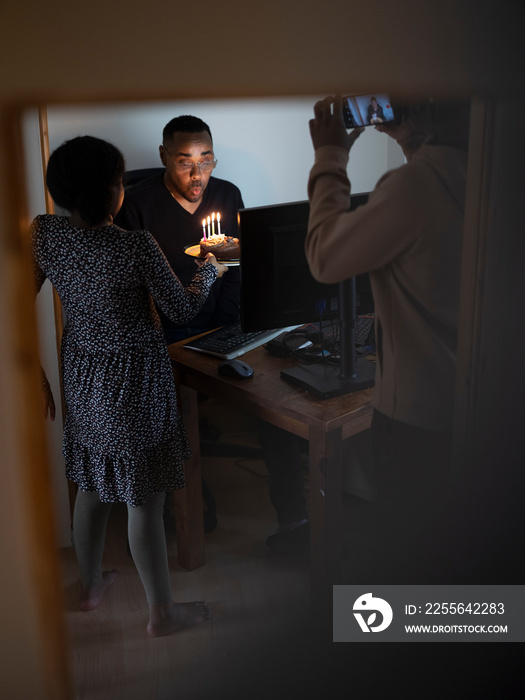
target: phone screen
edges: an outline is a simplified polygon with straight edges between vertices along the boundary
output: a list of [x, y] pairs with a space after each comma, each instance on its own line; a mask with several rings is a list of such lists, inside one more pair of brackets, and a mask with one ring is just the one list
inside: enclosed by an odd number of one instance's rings
[[375, 94], [373, 95], [349, 96], [343, 97], [343, 117], [346, 128], [351, 128], [381, 124], [394, 121], [394, 114], [390, 99], [387, 94]]

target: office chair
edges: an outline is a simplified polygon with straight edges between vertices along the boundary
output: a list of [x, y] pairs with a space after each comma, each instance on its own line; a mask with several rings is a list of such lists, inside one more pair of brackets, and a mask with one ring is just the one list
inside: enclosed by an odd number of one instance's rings
[[129, 187], [141, 181], [159, 173], [164, 172], [164, 167], [154, 167], [152, 168], [147, 168], [130, 170], [125, 172], [123, 178], [123, 183], [125, 188]]

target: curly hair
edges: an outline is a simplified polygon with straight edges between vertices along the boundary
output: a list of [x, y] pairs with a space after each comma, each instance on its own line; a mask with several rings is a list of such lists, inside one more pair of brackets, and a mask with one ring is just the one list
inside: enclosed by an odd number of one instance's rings
[[205, 131], [209, 134], [211, 142], [213, 142], [211, 131], [208, 125], [200, 118], [190, 115], [182, 115], [172, 119], [163, 129], [163, 142], [171, 140], [174, 134], [179, 132], [186, 133], [199, 133]]
[[46, 177], [46, 184], [55, 203], [70, 212], [78, 211], [83, 220], [94, 227], [110, 217], [114, 194], [112, 189], [119, 181], [125, 170], [124, 156], [115, 146], [101, 139], [90, 136], [80, 136], [65, 142], [52, 153], [48, 162]]

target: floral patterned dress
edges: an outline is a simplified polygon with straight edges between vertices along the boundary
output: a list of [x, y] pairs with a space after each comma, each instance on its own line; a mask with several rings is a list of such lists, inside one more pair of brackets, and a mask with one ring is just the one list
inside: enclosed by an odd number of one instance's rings
[[61, 300], [66, 317], [61, 350], [61, 361], [66, 411], [63, 446], [67, 476], [83, 491], [97, 491], [104, 502], [125, 502], [133, 506], [143, 505], [154, 493], [184, 487], [183, 461], [189, 457], [189, 445], [179, 412], [170, 360], [154, 302], [172, 319], [184, 324], [198, 312], [217, 276], [216, 268], [210, 264], [202, 264], [186, 289], [181, 285], [150, 233], [145, 231], [126, 231], [114, 225], [89, 230], [72, 227], [67, 217], [44, 215], [36, 218], [31, 226], [37, 294], [46, 278], [51, 281]]

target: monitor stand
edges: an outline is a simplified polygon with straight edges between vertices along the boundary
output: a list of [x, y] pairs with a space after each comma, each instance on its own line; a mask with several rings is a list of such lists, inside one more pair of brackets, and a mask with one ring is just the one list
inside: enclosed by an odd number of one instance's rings
[[281, 371], [281, 376], [292, 383], [321, 398], [327, 398], [342, 395], [374, 386], [375, 370], [375, 362], [357, 357], [355, 349], [356, 325], [357, 316], [356, 311], [356, 288], [355, 277], [339, 283], [340, 360], [338, 365], [329, 364], [326, 359], [318, 363], [310, 365], [305, 365]]

